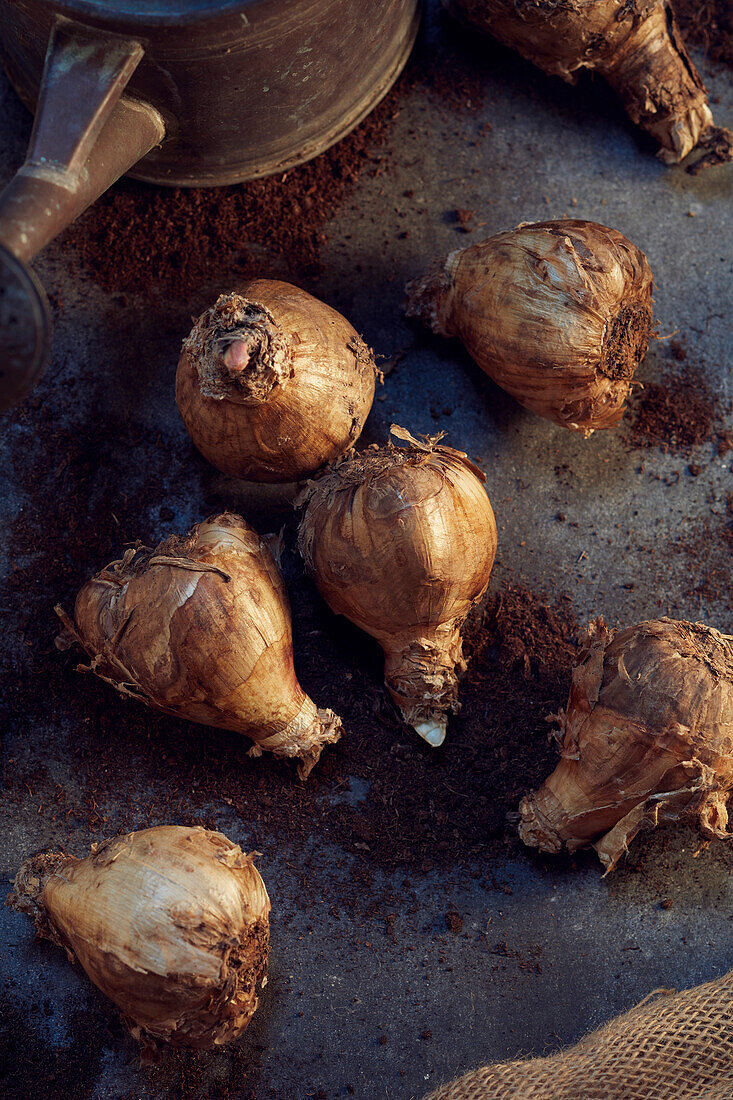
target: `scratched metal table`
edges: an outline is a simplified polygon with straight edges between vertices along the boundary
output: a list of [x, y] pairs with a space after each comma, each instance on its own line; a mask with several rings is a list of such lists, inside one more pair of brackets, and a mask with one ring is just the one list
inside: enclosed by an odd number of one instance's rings
[[[705, 442], [693, 455], [703, 468], [698, 477], [687, 476], [684, 459], [657, 449], [631, 455], [618, 433], [597, 433], [588, 443], [523, 412], [506, 399], [455, 349], [418, 336], [400, 314], [402, 287], [425, 263], [472, 239], [458, 235], [450, 211], [474, 209], [487, 234], [525, 221], [570, 215], [615, 225], [647, 252], [656, 277], [656, 311], [661, 335], [679, 330], [718, 392], [729, 401], [733, 170], [717, 169], [696, 177], [663, 167], [600, 85], [585, 83], [579, 93], [543, 76], [506, 52], [487, 51], [486, 104], [477, 115], [456, 114], [417, 89], [404, 96], [389, 144], [391, 167], [376, 180], [365, 179], [327, 228], [323, 275], [311, 288], [343, 312], [383, 355], [408, 349], [373, 409], [365, 439], [382, 441], [393, 420], [422, 433], [436, 430], [429, 401], [450, 394], [449, 441], [483, 462], [501, 530], [497, 576], [570, 593], [580, 620], [602, 610], [613, 625], [668, 613], [733, 629], [728, 601], [688, 596], [687, 576], [665, 549], [681, 530], [714, 515], [730, 486], [730, 461]], [[733, 965], [733, 853], [721, 843], [699, 856], [696, 833], [683, 829], [656, 846], [643, 877], [622, 867], [606, 881], [588, 860], [575, 870], [541, 870], [528, 858], [492, 862], [489, 884], [484, 863], [448, 874], [410, 872], [410, 889], [403, 892], [404, 873], [375, 874], [374, 889], [406, 893], [390, 936], [365, 895], [334, 919], [329, 901], [301, 903], [297, 853], [270, 845], [261, 868], [276, 900], [270, 985], [243, 1045], [249, 1058], [244, 1079], [228, 1051], [199, 1058], [186, 1095], [280, 1097], [419, 1098], [434, 1085], [484, 1061], [554, 1050], [661, 986], [685, 986], [717, 976]], [[35, 945], [29, 921], [7, 909], [0, 910], [2, 1020], [23, 1018], [35, 1097], [161, 1098], [181, 1093], [164, 1066], [140, 1069], [132, 1043], [112, 1040], [104, 1023], [115, 1014], [57, 949]], [[65, 302], [56, 326], [54, 363], [79, 376], [77, 415], [102, 417], [113, 407], [147, 429], [183, 440], [170, 383], [185, 319], [161, 329], [132, 296], [121, 302], [68, 269], [64, 244], [54, 245], [37, 265], [46, 285]], [[26, 805], [0, 797], [3, 837], [0, 872], [7, 883], [24, 856], [43, 845], [83, 852], [100, 834], [81, 824], [48, 823], [29, 797]], [[12, 471], [43, 446], [43, 440], [8, 422], [0, 434], [2, 528], [7, 533], [28, 503]], [[0, 77], [0, 182], [7, 180], [22, 156], [30, 121]], [[176, 520], [160, 523], [160, 536], [205, 514], [205, 484], [167, 487], [166, 502]], [[306, 846], [312, 875], [346, 886], [352, 858], [311, 836]], [[275, 528], [290, 507], [289, 490], [256, 491], [238, 488], [236, 505], [256, 520], [268, 513]], [[698, 55], [721, 124], [733, 124], [730, 74]], [[4, 752], [34, 766], [44, 734], [8, 728]], [[247, 847], [248, 827], [223, 801], [210, 807], [219, 828]], [[74, 783], [63, 749], [64, 709], [47, 718], [60, 732], [53, 781]], [[44, 1083], [42, 1068], [51, 1051], [56, 1066], [75, 1060], [74, 1085]], [[61, 376], [56, 368], [37, 391], [53, 412]], [[104, 363], [105, 381], [95, 386], [95, 409], [84, 407], [95, 363]], [[11, 627], [18, 607], [5, 596], [6, 644], [23, 646]], [[465, 917], [461, 934], [449, 934], [443, 916], [450, 903]], [[660, 372], [662, 352], [652, 347], [642, 372], [649, 379]], [[434, 4], [428, 15], [427, 42], [442, 30]], [[3, 538], [0, 565], [10, 570], [13, 546]], [[552, 522], [561, 504], [578, 526]], [[354, 783], [350, 799], [368, 799], [368, 791]], [[512, 947], [503, 957], [489, 951], [499, 941]], [[52, 604], [53, 577], [39, 577]], [[125, 366], [132, 360], [146, 364], [131, 378]], [[659, 897], [672, 898], [672, 908], [660, 910]]]

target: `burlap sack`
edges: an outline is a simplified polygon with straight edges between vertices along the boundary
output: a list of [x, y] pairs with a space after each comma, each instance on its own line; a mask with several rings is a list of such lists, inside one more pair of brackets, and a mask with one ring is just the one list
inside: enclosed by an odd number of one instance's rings
[[581, 1040], [577, 1045], [550, 1057], [504, 1063], [483, 1067], [433, 1092], [426, 1100], [733, 1100], [733, 970], [724, 977], [681, 992], [658, 990], [632, 1009]]

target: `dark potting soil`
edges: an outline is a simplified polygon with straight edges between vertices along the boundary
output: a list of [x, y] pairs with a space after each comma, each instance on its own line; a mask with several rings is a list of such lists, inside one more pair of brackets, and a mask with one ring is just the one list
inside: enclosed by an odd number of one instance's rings
[[235, 286], [237, 280], [254, 275], [276, 275], [293, 280], [313, 278], [320, 270], [320, 251], [326, 239], [326, 226], [362, 179], [376, 179], [388, 170], [395, 151], [386, 149], [403, 98], [416, 88], [453, 113], [476, 113], [485, 102], [486, 64], [470, 36], [447, 19], [436, 41], [420, 41], [404, 73], [383, 101], [351, 134], [320, 156], [281, 175], [234, 186], [202, 189], [162, 188], [124, 179], [104, 195], [66, 234], [62, 244], [75, 255], [80, 271], [109, 291], [157, 293], [184, 300], [210, 284]]
[[[301, 907], [326, 901], [334, 912], [348, 913], [351, 929], [367, 902], [387, 926], [400, 901], [374, 881], [374, 871], [399, 871], [415, 882], [468, 863], [489, 889], [510, 889], [494, 879], [493, 856], [513, 852], [534, 861], [505, 820], [527, 788], [538, 785], [553, 768], [558, 754], [548, 743], [545, 715], [563, 705], [567, 695], [575, 626], [569, 599], [548, 600], [515, 584], [492, 594], [466, 624], [466, 650], [471, 662], [462, 686], [463, 710], [452, 722], [445, 747], [433, 751], [401, 722], [382, 685], [382, 655], [375, 643], [325, 608], [292, 549], [282, 560], [293, 609], [296, 669], [304, 686], [320, 704], [334, 707], [344, 717], [345, 733], [303, 785], [291, 767], [270, 757], [249, 758], [246, 738], [172, 719], [123, 698], [96, 677], [74, 670], [82, 654], [57, 652], [52, 641], [59, 628], [51, 606], [58, 600], [70, 611], [79, 584], [137, 538], [153, 544], [168, 528], [183, 487], [195, 497], [200, 513], [225, 506], [197, 486], [190, 445], [179, 433], [147, 432], [124, 419], [79, 418], [72, 429], [57, 426], [58, 403], [34, 397], [13, 415], [17, 431], [43, 437], [43, 446], [19, 455], [15, 475], [26, 494], [24, 507], [6, 538], [14, 566], [0, 603], [7, 610], [0, 656], [0, 728], [4, 734], [3, 786], [6, 811], [31, 824], [37, 845], [59, 849], [59, 835], [69, 837], [72, 854], [84, 855], [93, 840], [161, 823], [199, 824], [228, 831], [221, 815], [238, 814], [250, 847], [284, 857], [297, 875]], [[12, 985], [1, 992], [0, 1057], [8, 1066], [3, 1095], [19, 1100], [34, 1091], [61, 1100], [85, 1100], [94, 1094], [104, 1048], [134, 1051], [114, 1007], [89, 986], [89, 1008], [69, 1020], [75, 1036], [71, 1046], [52, 1055], [38, 1039], [39, 1019], [15, 1012]], [[189, 1100], [202, 1095], [198, 1057], [171, 1051], [159, 1071], [167, 1097]], [[258, 1051], [250, 1039], [227, 1050], [228, 1079], [216, 1093], [223, 1099], [255, 1100], [246, 1080], [257, 1069]], [[40, 1018], [55, 1011], [53, 990], [42, 991], [30, 1011]], [[322, 846], [341, 852], [333, 877], [323, 874]], [[294, 523], [290, 522], [286, 542], [294, 547]], [[140, 475], [121, 476], [120, 455], [126, 469]]]
[[[370, 639], [325, 608], [292, 549], [283, 554], [283, 568], [292, 601], [296, 668], [303, 685], [320, 704], [334, 707], [344, 719], [345, 736], [323, 756], [306, 784], [297, 779], [294, 768], [269, 756], [249, 758], [246, 738], [172, 719], [123, 698], [96, 677], [74, 670], [82, 654], [57, 652], [52, 641], [59, 628], [51, 607], [57, 598], [68, 610], [82, 581], [139, 536], [153, 542], [173, 513], [164, 503], [149, 513], [151, 494], [159, 503], [190, 474], [190, 447], [167, 437], [147, 435], [125, 422], [78, 426], [73, 432], [54, 428], [52, 414], [34, 398], [17, 416], [22, 426], [44, 433], [44, 451], [16, 471], [32, 492], [8, 539], [16, 565], [0, 603], [18, 610], [0, 648], [0, 726], [6, 735], [3, 780], [6, 806], [57, 850], [59, 834], [73, 837], [72, 854], [84, 855], [91, 841], [160, 823], [198, 824], [227, 831], [220, 813], [241, 818], [249, 847], [283, 856], [297, 875], [302, 908], [326, 900], [334, 917], [349, 912], [352, 930], [364, 905], [389, 928], [400, 903], [392, 890], [374, 884], [374, 871], [401, 872], [415, 882], [468, 864], [488, 889], [510, 889], [494, 878], [493, 856], [523, 852], [529, 861], [541, 858], [523, 848], [507, 819], [526, 790], [541, 783], [555, 765], [558, 751], [548, 743], [546, 715], [566, 703], [576, 622], [568, 598], [549, 600], [519, 585], [504, 585], [475, 610], [464, 630], [469, 667], [462, 685], [463, 710], [452, 721], [444, 748], [432, 750], [400, 720], [382, 684], [382, 653]], [[3, 1095], [19, 1100], [33, 1091], [63, 1100], [85, 1100], [94, 1094], [104, 1047], [133, 1050], [115, 1008], [89, 986], [89, 1012], [79, 1011], [69, 1022], [94, 1052], [85, 1059], [79, 1037], [64, 1051], [50, 1055], [38, 1038], [38, 1020], [12, 1012], [13, 990], [6, 984], [0, 1031], [0, 1056], [8, 1066]], [[168, 1097], [187, 1100], [200, 1096], [199, 1058], [171, 1050], [159, 1071]], [[257, 1068], [259, 1053], [250, 1040], [227, 1049], [228, 1079], [217, 1093], [223, 1100], [255, 1100], [246, 1080]], [[146, 477], [122, 483], [115, 458], [122, 452], [133, 467], [144, 458]], [[319, 853], [324, 845], [344, 853], [334, 878], [324, 875]], [[30, 1008], [41, 1016], [54, 1013], [53, 991]], [[446, 927], [457, 934], [461, 916], [449, 916]], [[294, 523], [290, 521], [286, 543], [294, 547]]]
[[[326, 751], [307, 784], [298, 781], [293, 769], [271, 757], [249, 758], [246, 738], [172, 719], [125, 699], [94, 676], [74, 671], [83, 653], [58, 653], [53, 644], [59, 625], [51, 607], [57, 601], [72, 611], [75, 594], [84, 580], [138, 539], [153, 545], [167, 530], [174, 513], [166, 503], [202, 491], [191, 472], [192, 448], [181, 433], [145, 431], [127, 420], [81, 419], [72, 429], [58, 427], [54, 406], [34, 396], [14, 415], [20, 429], [42, 437], [45, 445], [19, 454], [15, 475], [26, 491], [25, 505], [7, 538], [13, 564], [2, 602], [11, 608], [0, 653], [0, 726], [11, 733], [13, 749], [6, 748], [4, 780], [21, 813], [32, 813], [50, 826], [66, 818], [92, 830], [96, 838], [164, 821], [216, 825], [216, 806], [231, 806], [248, 825], [251, 845], [266, 852], [274, 835], [296, 846], [313, 832], [359, 856], [361, 867], [463, 863], [519, 843], [504, 822], [526, 788], [540, 782], [553, 766], [555, 752], [547, 746], [544, 716], [565, 703], [572, 660], [574, 623], [569, 601], [550, 603], [518, 586], [493, 595], [466, 625], [466, 648], [471, 660], [462, 690], [463, 710], [453, 721], [444, 749], [432, 750], [401, 722], [382, 685], [382, 654], [375, 643], [324, 606], [294, 552], [284, 555], [284, 570], [291, 595], [297, 676], [319, 705], [332, 707], [342, 716], [346, 732], [339, 745]], [[209, 494], [197, 505], [200, 515], [227, 505]], [[129, 470], [144, 469], [144, 476], [120, 477], [119, 456], [123, 454]], [[75, 782], [54, 782], [55, 760]], [[348, 792], [354, 778], [363, 796]], [[26, 760], [26, 740], [34, 749]], [[294, 521], [288, 539], [294, 547]]]
[[[527, 788], [541, 782], [554, 765], [556, 751], [548, 746], [545, 715], [565, 704], [573, 655], [574, 620], [568, 599], [550, 602], [515, 584], [496, 592], [471, 616], [465, 630], [469, 669], [462, 686], [463, 711], [452, 720], [445, 747], [433, 751], [401, 722], [382, 685], [382, 653], [375, 644], [324, 606], [294, 553], [285, 552], [283, 566], [292, 596], [296, 670], [304, 687], [320, 705], [333, 707], [343, 718], [346, 731], [339, 745], [327, 751], [305, 785], [289, 766], [266, 756], [250, 759], [246, 738], [174, 720], [121, 697], [94, 676], [74, 670], [83, 653], [59, 654], [52, 645], [56, 628], [44, 576], [55, 576], [54, 589], [68, 608], [88, 569], [80, 568], [91, 548], [74, 534], [64, 545], [54, 524], [66, 525], [71, 516], [60, 515], [41, 531], [29, 515], [29, 540], [18, 530], [13, 544], [20, 559], [33, 549], [33, 567], [14, 570], [8, 598], [24, 594], [18, 637], [10, 638], [0, 657], [0, 675], [9, 687], [1, 703], [4, 728], [13, 730], [20, 758], [24, 736], [39, 721], [71, 731], [60, 744], [52, 732], [28, 768], [13, 754], [5, 758], [5, 783], [23, 812], [42, 814], [51, 826], [62, 819], [74, 820], [105, 836], [165, 821], [216, 826], [217, 809], [230, 806], [248, 825], [250, 844], [266, 851], [273, 836], [296, 848], [312, 833], [360, 857], [357, 875], [404, 866], [426, 874], [436, 865], [457, 865], [520, 845], [505, 821]], [[114, 521], [100, 517], [99, 528], [120, 524], [115, 546], [125, 545], [125, 532], [139, 526], [136, 499], [115, 502]], [[62, 757], [77, 786], [54, 783], [43, 757]], [[94, 564], [107, 562], [107, 546]], [[88, 540], [95, 544], [105, 541], [101, 534]]]
[[658, 447], [665, 451], [685, 454], [695, 447], [710, 441], [719, 433], [725, 434], [722, 419], [726, 410], [720, 396], [711, 389], [703, 369], [696, 364], [690, 363], [684, 345], [672, 343], [669, 350], [670, 361], [665, 366], [659, 381], [646, 383], [631, 400], [626, 429], [626, 440], [634, 447]]
[[733, 67], [733, 9], [730, 4], [730, 0], [673, 0], [673, 7], [686, 41], [701, 46], [713, 60], [720, 61]]

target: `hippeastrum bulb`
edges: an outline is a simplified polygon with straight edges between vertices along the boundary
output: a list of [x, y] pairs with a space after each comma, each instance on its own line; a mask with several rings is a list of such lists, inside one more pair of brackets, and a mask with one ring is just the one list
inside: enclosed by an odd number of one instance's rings
[[172, 536], [154, 550], [144, 547], [129, 550], [85, 584], [75, 600], [74, 624], [57, 608], [68, 633], [59, 640], [62, 649], [73, 637], [91, 657], [91, 670], [125, 694], [180, 718], [245, 734], [254, 741], [253, 756], [269, 750], [277, 756], [300, 758], [299, 774], [305, 779], [319, 758], [323, 746], [340, 738], [341, 720], [330, 710], [318, 709], [299, 684], [294, 670], [290, 608], [284, 583], [271, 553], [256, 533], [237, 515], [224, 513], [198, 525], [185, 537]]
[[421, 443], [403, 429], [393, 426], [391, 433], [409, 444], [406, 448], [374, 446], [333, 467], [307, 486], [296, 503], [306, 505], [299, 532], [299, 547], [307, 567], [326, 602], [335, 613], [343, 615], [380, 642], [385, 656], [385, 682], [404, 718], [430, 745], [440, 745], [445, 738], [448, 712], [458, 710], [458, 671], [465, 670], [460, 629], [470, 609], [486, 590], [495, 556], [497, 536], [493, 512], [483, 485], [485, 477], [461, 452], [436, 444], [439, 437]]
[[202, 1051], [234, 1040], [245, 1030], [259, 1004], [258, 987], [265, 986], [269, 946], [269, 895], [251, 857], [221, 834], [198, 827], [162, 826], [116, 837], [95, 846], [84, 860], [52, 852], [27, 859], [17, 874], [10, 900], [14, 907], [35, 915], [39, 934], [66, 948], [70, 959], [78, 961], [93, 983], [118, 1006], [130, 1031], [150, 1054], [161, 1041]]
[[569, 220], [526, 224], [450, 254], [440, 272], [407, 284], [408, 316], [418, 317], [437, 334], [458, 337], [481, 369], [525, 407], [587, 437], [596, 429], [613, 427], [621, 418], [636, 368], [645, 354], [652, 329], [652, 273], [644, 254], [618, 231], [591, 222]]
[[699, 155], [690, 171], [733, 160], [733, 135], [727, 130], [715, 127], [706, 89], [685, 48], [670, 0], [442, 0], [450, 12], [512, 48], [547, 73], [574, 84], [581, 69], [596, 71], [612, 85], [632, 121], [646, 130], [660, 146], [659, 157], [668, 164], [677, 163], [694, 151]]
[[202, 313], [183, 345], [176, 378], [176, 402], [191, 439], [207, 460], [226, 474], [254, 482], [287, 482], [305, 478], [352, 447], [360, 434], [374, 398], [376, 368], [372, 351], [339, 313], [297, 287], [282, 282], [260, 279], [245, 283], [237, 293], [221, 295], [213, 307]]
[[547, 852], [572, 851], [592, 844], [609, 873], [639, 831], [669, 821], [696, 819], [705, 837], [729, 837], [727, 801], [733, 786], [733, 638], [705, 625], [665, 618], [640, 623], [613, 635], [599, 619], [592, 623], [581, 640], [578, 663], [573, 672], [567, 711], [553, 717], [560, 722], [561, 762], [540, 789], [521, 800], [519, 833], [524, 843]]

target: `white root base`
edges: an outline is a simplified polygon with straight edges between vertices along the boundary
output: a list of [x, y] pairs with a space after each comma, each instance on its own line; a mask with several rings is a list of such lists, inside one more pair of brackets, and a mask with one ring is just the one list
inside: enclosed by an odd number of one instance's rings
[[433, 747], [438, 747], [442, 745], [446, 737], [447, 725], [447, 716], [442, 716], [412, 724], [413, 727], [420, 736], [429, 744]]

